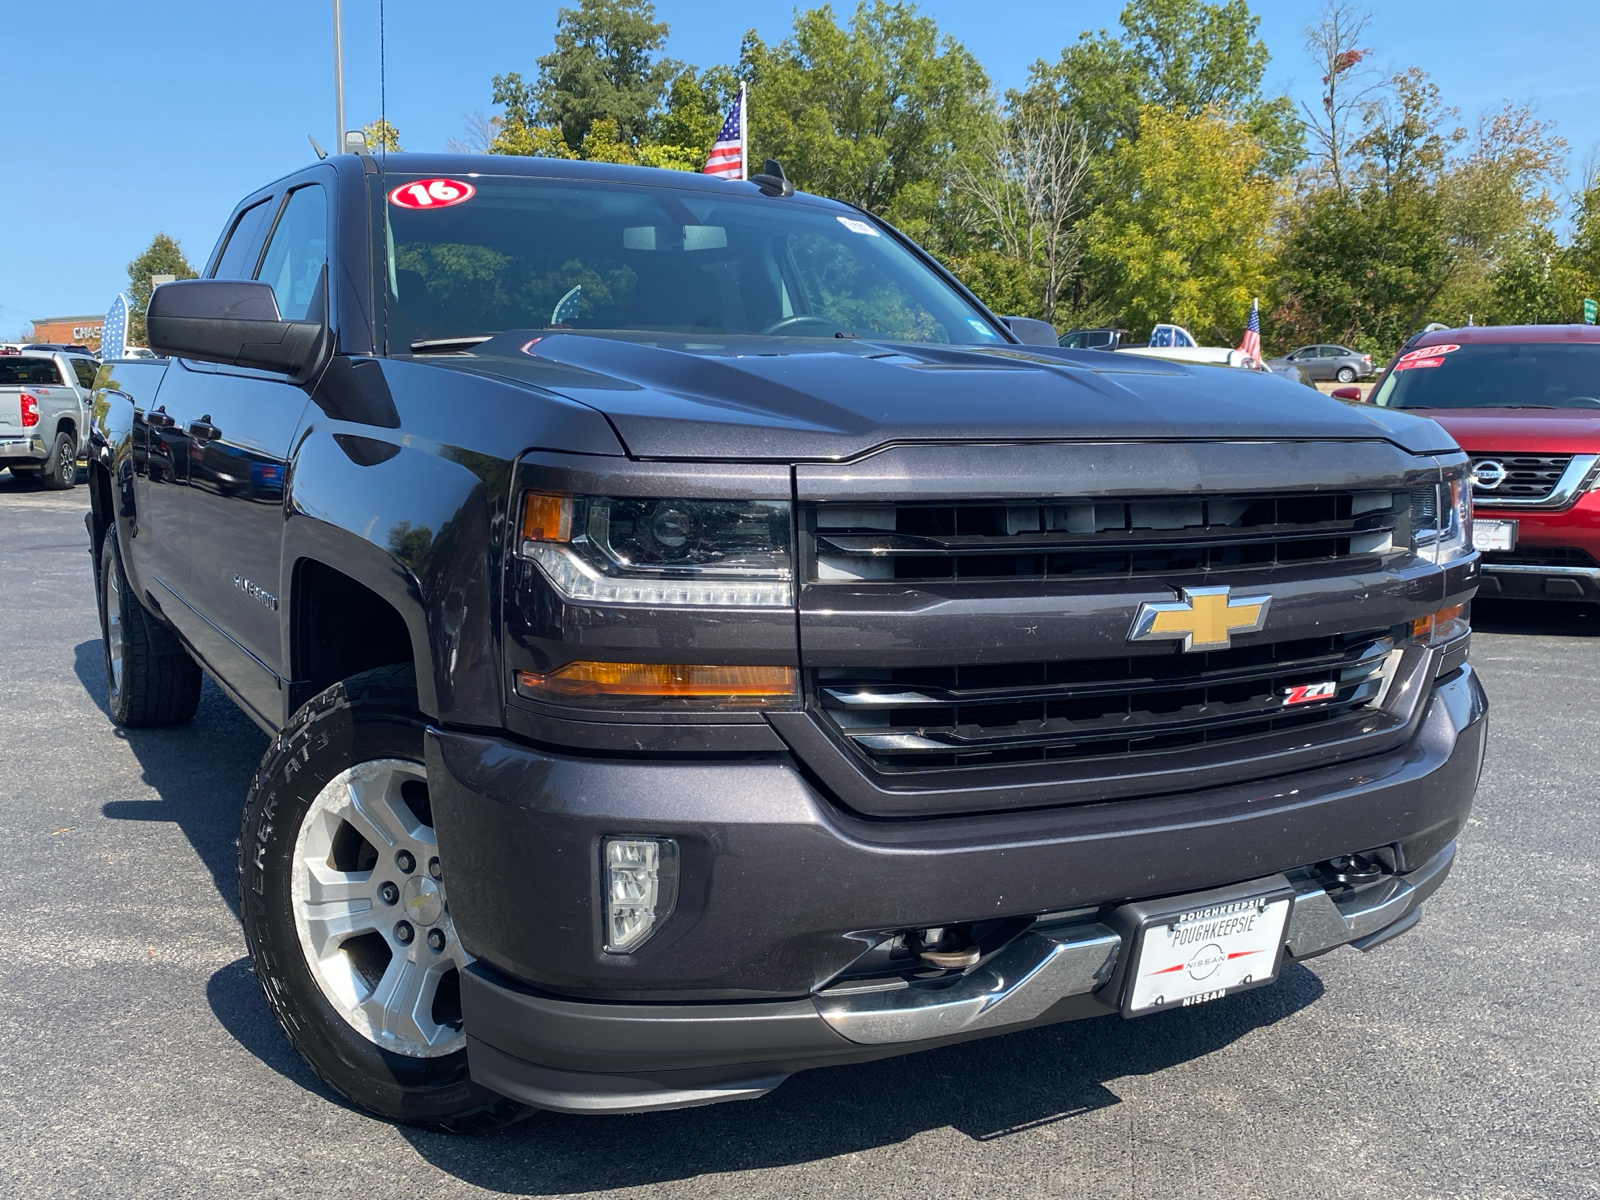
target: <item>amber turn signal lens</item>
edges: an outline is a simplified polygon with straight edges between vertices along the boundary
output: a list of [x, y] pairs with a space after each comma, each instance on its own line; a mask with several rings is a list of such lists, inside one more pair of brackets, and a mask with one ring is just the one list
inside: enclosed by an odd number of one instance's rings
[[1425, 642], [1430, 641], [1438, 634], [1444, 631], [1453, 622], [1461, 618], [1465, 606], [1457, 604], [1440, 610], [1427, 616], [1415, 619], [1412, 623], [1413, 636]]
[[798, 701], [798, 671], [789, 667], [613, 663], [578, 660], [548, 674], [518, 671], [517, 690], [526, 697], [556, 700], [609, 697], [640, 700], [690, 700], [716, 705], [756, 706]]
[[571, 537], [573, 504], [572, 497], [528, 491], [525, 495], [522, 519], [522, 537], [525, 541], [548, 542], [568, 542]]

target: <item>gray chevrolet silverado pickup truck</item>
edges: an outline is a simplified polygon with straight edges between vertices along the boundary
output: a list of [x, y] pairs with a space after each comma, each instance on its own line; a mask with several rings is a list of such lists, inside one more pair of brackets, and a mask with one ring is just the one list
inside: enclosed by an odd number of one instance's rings
[[795, 191], [775, 170], [746, 183], [583, 162], [394, 154], [331, 157], [245, 197], [198, 279], [156, 288], [146, 318], [156, 359], [107, 363], [98, 382], [89, 520], [112, 718], [125, 726], [183, 722], [194, 714], [203, 669], [273, 738], [244, 801], [238, 872], [244, 931], [265, 997], [297, 1050], [340, 1093], [386, 1117], [455, 1131], [486, 1128], [537, 1107], [578, 1112], [647, 1110], [760, 1096], [793, 1073], [1078, 1018], [1138, 1019], [1274, 983], [1283, 965], [1404, 933], [1449, 871], [1481, 769], [1487, 701], [1468, 660], [1467, 607], [1478, 582], [1466, 458], [1433, 421], [1317, 397], [1260, 374], [1030, 344], [1040, 330], [994, 316], [926, 254], [869, 213]]

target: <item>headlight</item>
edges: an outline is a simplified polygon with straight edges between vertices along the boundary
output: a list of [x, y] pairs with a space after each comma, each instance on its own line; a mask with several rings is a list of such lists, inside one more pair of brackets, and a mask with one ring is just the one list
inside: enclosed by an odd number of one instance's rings
[[1412, 489], [1412, 512], [1413, 544], [1418, 555], [1428, 561], [1443, 565], [1472, 553], [1473, 500], [1471, 480], [1463, 467], [1456, 469], [1439, 484]]
[[700, 605], [738, 607], [787, 607], [792, 601], [790, 505], [784, 501], [700, 500], [579, 497], [530, 492], [523, 497], [520, 552], [538, 564], [552, 584], [567, 598], [580, 602], [655, 605]]

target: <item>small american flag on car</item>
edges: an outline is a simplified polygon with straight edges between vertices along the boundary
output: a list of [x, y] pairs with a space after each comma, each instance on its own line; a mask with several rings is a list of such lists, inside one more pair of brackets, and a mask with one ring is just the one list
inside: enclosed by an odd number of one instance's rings
[[737, 101], [729, 111], [713, 145], [703, 173], [732, 180], [743, 180], [746, 176], [746, 131], [745, 110], [746, 92], [745, 85], [741, 83]]
[[1261, 362], [1260, 325], [1259, 320], [1258, 303], [1254, 298], [1246, 330], [1237, 350], [1249, 360], [1249, 366], [1259, 367]]

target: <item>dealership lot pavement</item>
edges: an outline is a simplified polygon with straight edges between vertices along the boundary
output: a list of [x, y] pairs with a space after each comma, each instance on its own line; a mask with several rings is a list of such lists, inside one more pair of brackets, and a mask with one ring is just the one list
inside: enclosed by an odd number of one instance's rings
[[801, 1074], [758, 1102], [639, 1117], [539, 1117], [482, 1139], [456, 1139], [394, 1128], [343, 1107], [300, 1062], [277, 1032], [247, 966], [231, 878], [240, 799], [267, 739], [211, 685], [191, 727], [123, 733], [109, 724], [82, 516], [87, 494], [25, 491], [0, 474], [0, 846], [0, 1182], [14, 1196], [433, 1197], [625, 1193], [678, 1197], [959, 1196], [1050, 1197], [1571, 1197], [1600, 1195], [1600, 1006], [1594, 1002], [1600, 893], [1600, 610], [1529, 614], [1480, 607], [1474, 658], [1491, 693], [1493, 734], [1484, 782], [1456, 871], [1415, 932], [1366, 957], [1347, 949], [1286, 972], [1278, 985], [1195, 1010], [1056, 1027], [880, 1063]]

